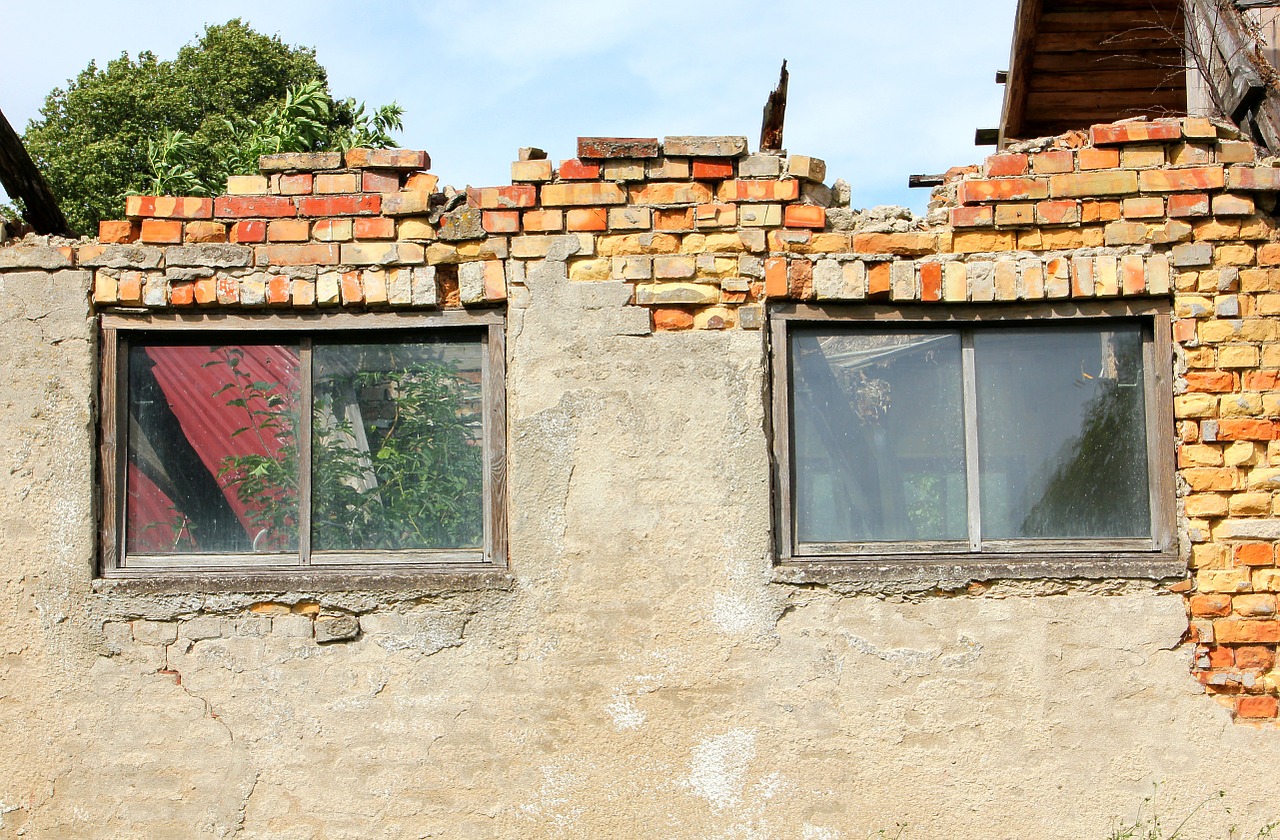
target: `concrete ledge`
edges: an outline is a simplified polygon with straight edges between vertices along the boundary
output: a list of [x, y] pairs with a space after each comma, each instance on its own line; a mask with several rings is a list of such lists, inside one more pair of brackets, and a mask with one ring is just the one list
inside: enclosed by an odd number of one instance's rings
[[400, 601], [458, 593], [491, 590], [507, 591], [514, 587], [515, 578], [505, 571], [436, 571], [428, 569], [408, 571], [402, 570], [345, 572], [334, 570], [313, 571], [308, 573], [263, 571], [248, 572], [236, 571], [161, 573], [150, 571], [95, 579], [92, 584], [94, 593], [105, 596], [166, 595], [192, 596], [230, 594], [252, 595], [260, 600], [268, 600], [283, 593], [294, 595], [313, 593], [388, 593], [390, 600]]

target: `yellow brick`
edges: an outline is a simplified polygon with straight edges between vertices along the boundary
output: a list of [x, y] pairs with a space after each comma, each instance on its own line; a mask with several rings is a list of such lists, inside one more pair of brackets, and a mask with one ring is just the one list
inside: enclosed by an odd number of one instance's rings
[[1274, 320], [1259, 318], [1245, 318], [1240, 323], [1238, 335], [1241, 340], [1252, 342], [1265, 342], [1275, 339], [1280, 328]]
[[[680, 241], [674, 235], [654, 232], [650, 233], [612, 235], [599, 236], [596, 241], [597, 251], [601, 256], [618, 256], [671, 253], [677, 253], [680, 249]], [[689, 238], [698, 234], [692, 234]]]
[[1132, 169], [1165, 166], [1165, 156], [1164, 147], [1160, 145], [1151, 145], [1149, 146], [1126, 146], [1121, 148], [1121, 167], [1125, 169]]
[[1218, 543], [1205, 543], [1192, 546], [1191, 555], [1189, 564], [1192, 569], [1219, 569], [1228, 568], [1230, 563], [1230, 556], [1226, 546]]
[[1250, 441], [1234, 441], [1225, 448], [1222, 453], [1223, 463], [1229, 466], [1245, 466], [1257, 463], [1260, 456], [1258, 445]]
[[1263, 515], [1271, 513], [1271, 494], [1263, 492], [1251, 492], [1249, 493], [1237, 493], [1230, 498], [1229, 511], [1231, 515]]
[[1238, 322], [1227, 320], [1207, 320], [1197, 325], [1197, 336], [1202, 343], [1215, 344], [1238, 339], [1239, 334]]
[[1262, 399], [1260, 394], [1254, 393], [1246, 393], [1244, 394], [1231, 394], [1220, 397], [1219, 412], [1219, 417], [1238, 417], [1257, 416], [1262, 413]]
[[1178, 451], [1179, 464], [1194, 466], [1221, 466], [1224, 461], [1222, 449], [1218, 445], [1198, 444], [1183, 444]]
[[1174, 400], [1175, 406], [1175, 416], [1180, 419], [1215, 417], [1217, 401], [1213, 395], [1198, 393], [1189, 393], [1176, 396]]
[[1228, 514], [1228, 500], [1226, 496], [1215, 494], [1197, 494], [1188, 495], [1184, 500], [1184, 507], [1186, 514], [1190, 517], [1222, 517]]
[[1245, 245], [1224, 245], [1216, 248], [1214, 252], [1214, 260], [1217, 265], [1240, 266], [1253, 265], [1256, 250], [1251, 246]]
[[1226, 593], [1247, 592], [1252, 588], [1252, 579], [1249, 569], [1230, 569], [1228, 570], [1202, 570], [1197, 572], [1196, 579], [1196, 587], [1199, 592], [1208, 593], [1222, 592]]
[[1223, 368], [1251, 368], [1258, 366], [1259, 356], [1258, 348], [1252, 345], [1224, 345], [1219, 347], [1217, 356], [1219, 366]]
[[1014, 250], [1017, 242], [1014, 232], [1010, 231], [967, 231], [955, 233], [952, 248], [955, 253], [971, 253]]
[[606, 258], [573, 259], [569, 261], [568, 266], [569, 279], [576, 281], [597, 281], [610, 279], [611, 269], [611, 260]]

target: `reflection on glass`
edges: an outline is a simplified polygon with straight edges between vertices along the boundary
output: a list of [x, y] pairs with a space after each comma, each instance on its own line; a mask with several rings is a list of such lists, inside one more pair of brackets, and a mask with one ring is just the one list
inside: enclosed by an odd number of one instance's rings
[[125, 514], [126, 552], [140, 554], [278, 552], [295, 550], [298, 515], [298, 447], [295, 433], [299, 396], [299, 360], [297, 347], [266, 345], [207, 346], [150, 344], [130, 346], [128, 362], [129, 384]]
[[957, 332], [879, 333], [848, 331], [832, 334], [798, 328], [792, 331], [793, 428], [795, 460], [795, 502], [797, 537], [802, 542], [838, 542], [963, 540], [966, 536], [966, 503], [960, 338]]
[[475, 341], [438, 340], [406, 343], [350, 344], [315, 344], [313, 365], [312, 534], [314, 550], [473, 548], [480, 545], [482, 531], [481, 344]]
[[1105, 330], [1092, 327], [994, 329], [974, 332], [978, 404], [982, 538], [1113, 538], [1150, 536], [1141, 331], [1137, 325], [1109, 324]]

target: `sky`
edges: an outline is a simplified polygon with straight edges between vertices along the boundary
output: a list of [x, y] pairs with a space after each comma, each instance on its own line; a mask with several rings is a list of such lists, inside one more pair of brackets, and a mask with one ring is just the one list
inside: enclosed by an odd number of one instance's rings
[[973, 146], [974, 129], [997, 126], [1003, 89], [993, 78], [1008, 62], [1016, 0], [931, 0], [727, 1], [537, 0], [353, 2], [349, 0], [221, 0], [217, 3], [0, 0], [0, 109], [20, 133], [36, 117], [48, 91], [65, 84], [89, 63], [149, 49], [164, 60], [198, 37], [205, 26], [238, 17], [292, 45], [311, 46], [329, 72], [331, 93], [377, 106], [395, 100], [407, 110], [400, 146], [426, 149], [443, 183], [461, 187], [509, 184], [509, 165], [523, 145], [541, 147], [556, 161], [575, 156], [577, 136], [745, 135], [753, 151], [758, 144], [762, 109], [785, 58], [791, 75], [784, 144], [789, 152], [823, 158], [828, 164], [828, 184], [840, 177], [851, 184], [854, 207], [896, 204], [923, 211], [929, 189], [907, 189], [907, 177], [980, 161], [990, 150]]

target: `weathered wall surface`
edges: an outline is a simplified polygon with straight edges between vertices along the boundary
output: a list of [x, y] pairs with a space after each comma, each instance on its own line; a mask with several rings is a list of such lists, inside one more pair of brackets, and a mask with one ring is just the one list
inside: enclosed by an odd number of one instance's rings
[[[765, 332], [759, 329], [764, 298], [977, 300], [1179, 295], [1180, 370], [1235, 370], [1196, 348], [1217, 347], [1197, 330], [1265, 315], [1232, 283], [1271, 283], [1256, 246], [1272, 237], [1265, 213], [1256, 237], [1203, 238], [1163, 217], [1152, 223], [1123, 218], [1123, 192], [1072, 198], [1076, 213], [1097, 215], [1038, 226], [1036, 201], [1060, 201], [1042, 212], [1067, 212], [1063, 199], [1032, 185], [963, 186], [1022, 177], [1062, 157], [996, 161], [943, 191], [966, 192], [932, 224], [852, 212], [786, 177], [765, 181], [793, 186], [724, 189], [736, 149], [702, 173], [721, 195], [786, 195], [765, 230], [704, 210], [725, 229], [698, 232], [699, 207], [713, 194], [690, 188], [653, 208], [627, 194], [651, 226], [639, 234], [606, 229], [497, 234], [483, 229], [485, 203], [528, 193], [477, 193], [450, 217], [428, 217], [404, 167], [389, 190], [403, 208], [419, 200], [419, 214], [365, 227], [377, 241], [415, 246], [271, 252], [265, 217], [124, 222], [120, 239], [145, 241], [60, 247], [29, 243], [0, 250], [0, 316], [7, 363], [1, 369], [0, 836], [859, 838], [907, 822], [910, 837], [1104, 837], [1114, 816], [1130, 815], [1155, 780], [1164, 812], [1182, 815], [1215, 789], [1227, 789], [1239, 823], [1253, 826], [1274, 815], [1274, 785], [1264, 771], [1280, 757], [1275, 729], [1232, 723], [1242, 697], [1274, 698], [1270, 664], [1239, 667], [1240, 646], [1268, 649], [1265, 642], [1210, 644], [1214, 616], [1197, 617], [1188, 643], [1187, 602], [1164, 581], [988, 581], [952, 592], [861, 593], [831, 585], [775, 583], [772, 548]], [[506, 580], [423, 580], [418, 588], [256, 592], [95, 581], [94, 430], [92, 408], [97, 371], [90, 306], [312, 307], [333, 272], [334, 307], [489, 305], [507, 299], [510, 575]], [[1181, 492], [1222, 498], [1222, 511], [1196, 513], [1180, 502], [1186, 553], [1199, 569], [1191, 596], [1228, 598], [1214, 607], [1231, 626], [1270, 627], [1266, 613], [1243, 615], [1230, 599], [1272, 593], [1258, 577], [1243, 588], [1236, 543], [1270, 544], [1270, 539], [1213, 536], [1223, 522], [1271, 522], [1270, 513], [1230, 508], [1253, 468], [1270, 464], [1269, 443], [1254, 441], [1230, 488]], [[1185, 453], [1230, 452], [1236, 441], [1204, 439], [1205, 421], [1219, 420], [1220, 401], [1178, 426]], [[316, 644], [320, 623], [355, 616], [361, 633], [351, 641]], [[1191, 673], [1195, 657], [1230, 655], [1203, 670], [1231, 707], [1207, 697]], [[135, 208], [147, 220], [205, 210], [182, 203]], [[202, 252], [177, 250], [192, 236], [233, 240]], [[312, 219], [306, 234], [331, 233], [334, 204]], [[263, 222], [261, 245], [234, 241], [241, 225]], [[1029, 205], [1031, 215], [1001, 225], [1001, 204]], [[1191, 546], [1225, 546], [1210, 561]], [[1212, 307], [1191, 306], [1190, 295], [1210, 295]]]

